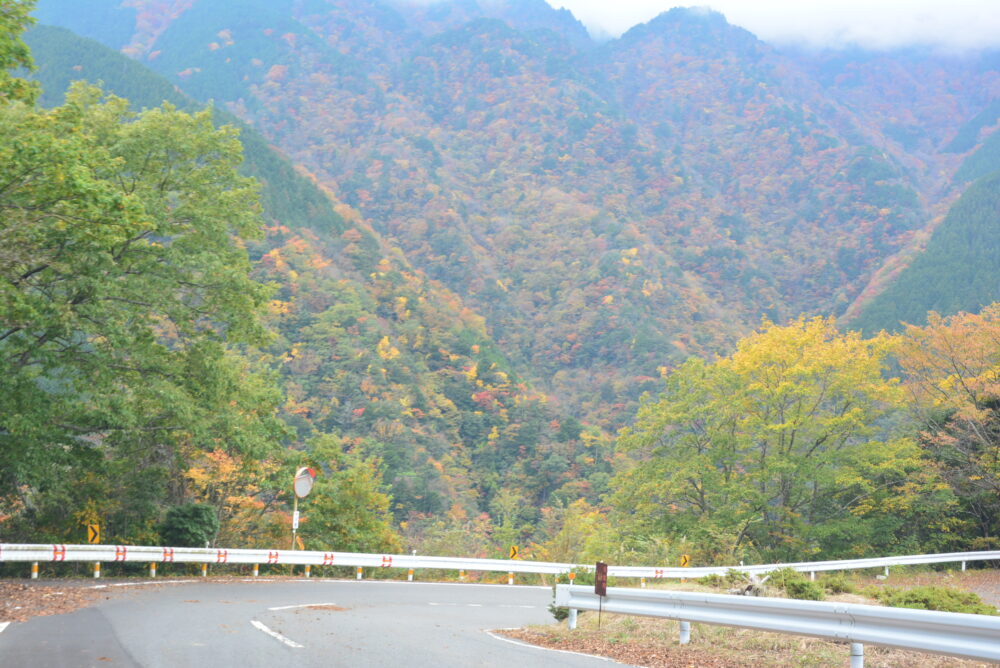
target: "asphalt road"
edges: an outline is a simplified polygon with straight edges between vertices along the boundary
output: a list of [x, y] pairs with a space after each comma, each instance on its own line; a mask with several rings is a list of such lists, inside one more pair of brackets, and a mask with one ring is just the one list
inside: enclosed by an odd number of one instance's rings
[[231, 582], [192, 582], [131, 588], [88, 608], [68, 614], [33, 618], [0, 631], [0, 666], [125, 667], [196, 667], [375, 666], [440, 667], [493, 666], [505, 668], [609, 666], [606, 660], [520, 645], [495, 637], [489, 630], [552, 622], [547, 606], [551, 600], [551, 589], [535, 587], [311, 579]]

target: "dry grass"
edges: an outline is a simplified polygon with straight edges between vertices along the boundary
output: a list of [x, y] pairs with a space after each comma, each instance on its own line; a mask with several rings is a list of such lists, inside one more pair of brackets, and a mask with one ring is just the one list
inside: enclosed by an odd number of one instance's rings
[[[577, 630], [569, 631], [565, 622], [555, 625], [534, 627], [508, 633], [517, 639], [548, 647], [601, 655], [632, 665], [655, 667], [753, 668], [776, 667], [842, 667], [849, 664], [850, 645], [814, 638], [692, 623], [691, 642], [684, 646], [678, 644], [678, 623], [673, 621], [603, 613], [599, 629], [597, 612], [580, 613]], [[848, 575], [858, 589], [874, 584], [905, 588], [921, 585], [947, 586], [976, 592], [995, 605], [1000, 589], [1000, 572], [989, 570], [961, 572], [936, 572], [896, 569], [885, 580], [872, 574]], [[865, 645], [865, 665], [869, 668], [969, 668], [996, 664]], [[719, 590], [692, 581], [684, 582], [660, 581], [650, 586], [662, 589], [719, 593]], [[826, 600], [867, 604], [878, 603], [858, 594], [829, 595]]]
[[[597, 613], [580, 614], [577, 630], [569, 631], [565, 623], [505, 632], [512, 637], [538, 645], [605, 656], [630, 665], [660, 667], [696, 666], [700, 668], [827, 667], [841, 668], [849, 663], [850, 645], [813, 638], [700, 624], [691, 624], [691, 642], [685, 646], [678, 645], [678, 623], [666, 620], [609, 614], [602, 614], [599, 629]], [[869, 646], [865, 647], [865, 665], [869, 668], [970, 668], [991, 665], [980, 661], [970, 661], [922, 653]]]

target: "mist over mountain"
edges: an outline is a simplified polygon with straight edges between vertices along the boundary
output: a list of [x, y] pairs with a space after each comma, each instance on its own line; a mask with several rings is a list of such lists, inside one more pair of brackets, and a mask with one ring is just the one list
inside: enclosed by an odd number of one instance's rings
[[[563, 408], [609, 429], [621, 424], [663, 368], [694, 355], [724, 351], [764, 317], [780, 322], [804, 313], [854, 317], [922, 248], [970, 181], [954, 178], [966, 157], [976, 153], [998, 125], [994, 102], [1000, 95], [996, 53], [942, 54], [930, 50], [820, 51], [773, 47], [711, 10], [674, 9], [599, 45], [570, 13], [537, 0], [461, 0], [428, 4], [343, 0], [177, 0], [89, 3], [41, 0], [37, 17], [102, 41], [151, 67], [193, 98], [214, 101], [245, 120], [358, 216], [384, 244], [377, 253], [398, 254], [420, 274], [445, 287], [484, 320], [485, 331], [506, 360]], [[993, 287], [977, 300], [998, 298]]]

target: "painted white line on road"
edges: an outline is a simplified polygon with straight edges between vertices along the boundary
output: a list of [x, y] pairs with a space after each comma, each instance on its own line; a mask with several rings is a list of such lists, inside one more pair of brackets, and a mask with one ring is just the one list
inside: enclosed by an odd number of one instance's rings
[[172, 584], [189, 583], [196, 582], [196, 580], [163, 580], [159, 581], [129, 582], [94, 585], [89, 587], [91, 589], [102, 589], [110, 587], [119, 587], [140, 586], [155, 585]]
[[336, 605], [335, 603], [329, 602], [322, 603], [316, 603], [304, 604], [281, 606], [273, 607], [269, 607], [268, 610], [272, 611], [276, 611], [299, 608], [306, 608], [318, 606], [325, 606]]
[[295, 582], [313, 584], [318, 583], [331, 583], [374, 584], [404, 584], [408, 586], [436, 586], [477, 587], [485, 587], [495, 589], [515, 590], [520, 589], [542, 589], [551, 591], [552, 586], [528, 585], [517, 585], [473, 583], [451, 582], [410, 582], [399, 580], [381, 580], [369, 579], [365, 580], [322, 578], [297, 579]]
[[[428, 602], [428, 605], [435, 606], [460, 607], [485, 607], [485, 604], [463, 603], [452, 603], [432, 602]], [[521, 605], [501, 604], [493, 607], [506, 608], [531, 609], [535, 609], [539, 606], [531, 605]]]
[[11, 622], [0, 622], [0, 633], [1, 633], [9, 626]]
[[296, 642], [277, 632], [272, 630], [262, 623], [256, 620], [251, 620], [251, 624], [257, 629], [278, 640], [284, 644], [292, 648], [303, 648], [304, 646]]
[[[523, 642], [508, 638], [488, 630], [484, 632], [494, 639], [499, 640], [522, 647], [543, 651], [556, 652], [590, 658], [603, 661], [617, 665], [630, 665], [620, 663], [611, 658], [579, 652], [550, 648]], [[502, 630], [519, 630], [511, 628]]]

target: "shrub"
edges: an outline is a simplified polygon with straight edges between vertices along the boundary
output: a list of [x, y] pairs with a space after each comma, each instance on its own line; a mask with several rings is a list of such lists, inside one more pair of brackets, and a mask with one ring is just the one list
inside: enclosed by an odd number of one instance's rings
[[865, 592], [873, 595], [885, 606], [941, 611], [991, 615], [998, 615], [997, 607], [984, 603], [976, 593], [935, 586], [920, 586], [909, 589], [902, 589], [893, 587], [869, 588]]
[[823, 588], [820, 584], [805, 579], [788, 581], [785, 586], [786, 593], [790, 598], [808, 600], [823, 600], [826, 596]]
[[726, 578], [717, 574], [712, 574], [701, 577], [697, 581], [699, 584], [715, 588], [721, 588], [728, 584]]
[[848, 593], [853, 593], [856, 589], [853, 583], [849, 580], [845, 574], [841, 573], [829, 574], [825, 575], [820, 578], [820, 583], [825, 590], [831, 594]]
[[788, 567], [773, 571], [768, 574], [767, 584], [775, 588], [783, 589], [788, 597], [792, 598], [810, 600], [822, 600], [825, 596], [823, 587], [818, 584], [807, 579], [804, 574]]
[[169, 509], [163, 522], [159, 528], [159, 532], [162, 540], [167, 546], [182, 547], [205, 547], [215, 536], [219, 528], [219, 522], [214, 510], [210, 506], [192, 503], [173, 507]]
[[789, 582], [807, 581], [805, 576], [801, 573], [791, 568], [786, 567], [769, 572], [766, 577], [766, 584], [775, 588], [785, 589]]
[[569, 613], [569, 608], [563, 607], [558, 607], [553, 603], [549, 603], [548, 609], [556, 621], [563, 621], [568, 617]]

